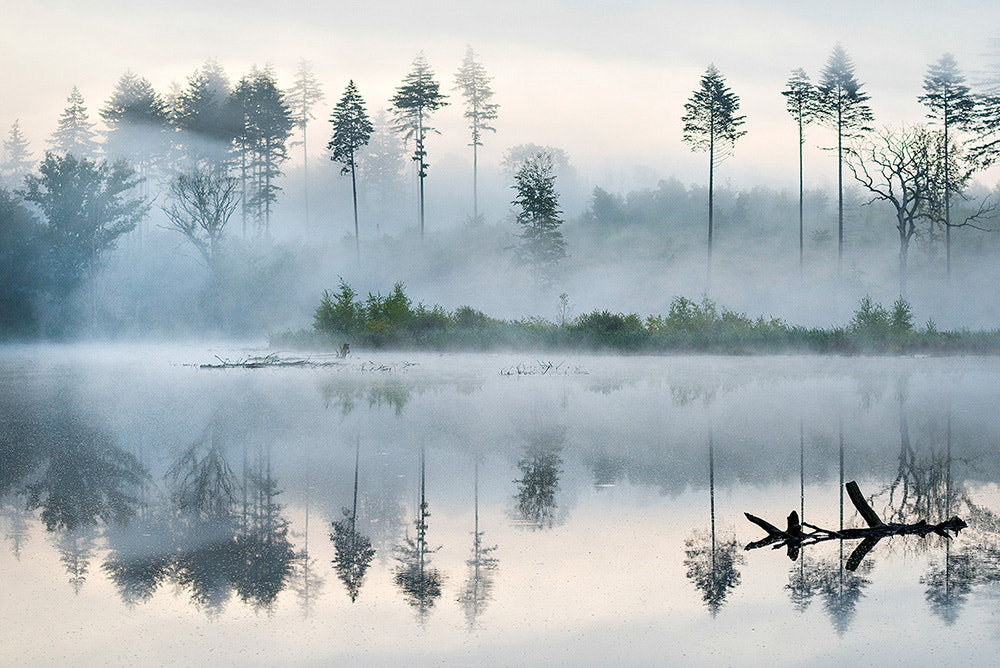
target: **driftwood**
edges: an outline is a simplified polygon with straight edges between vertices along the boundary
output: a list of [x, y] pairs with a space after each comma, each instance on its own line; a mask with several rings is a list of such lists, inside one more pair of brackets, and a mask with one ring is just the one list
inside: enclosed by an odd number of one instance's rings
[[219, 363], [211, 364], [200, 364], [199, 369], [230, 369], [237, 368], [252, 369], [276, 367], [297, 367], [316, 368], [342, 365], [342, 362], [328, 361], [316, 361], [300, 358], [281, 358], [275, 353], [262, 357], [250, 357], [233, 361], [215, 356]]
[[856, 482], [851, 480], [845, 487], [855, 507], [869, 526], [862, 528], [851, 528], [839, 530], [831, 530], [800, 521], [797, 511], [792, 511], [787, 519], [787, 528], [782, 530], [768, 522], [749, 513], [745, 513], [747, 519], [768, 532], [766, 538], [746, 544], [745, 551], [770, 546], [775, 550], [786, 546], [788, 557], [794, 561], [798, 558], [801, 547], [835, 539], [848, 540], [862, 540], [849, 557], [845, 568], [850, 571], [855, 570], [864, 558], [882, 538], [900, 535], [915, 535], [923, 537], [933, 533], [950, 539], [949, 531], [957, 533], [968, 525], [962, 519], [955, 517], [935, 525], [929, 524], [923, 519], [914, 524], [894, 523], [885, 523], [866, 501]]

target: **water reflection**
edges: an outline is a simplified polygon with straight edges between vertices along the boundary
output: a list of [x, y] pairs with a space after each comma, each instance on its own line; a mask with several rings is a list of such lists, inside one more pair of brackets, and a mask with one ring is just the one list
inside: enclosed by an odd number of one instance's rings
[[728, 538], [718, 538], [716, 530], [714, 448], [714, 438], [711, 429], [708, 438], [709, 472], [710, 532], [695, 530], [694, 535], [685, 541], [685, 557], [686, 576], [701, 593], [703, 601], [714, 618], [731, 592], [740, 585], [741, 575], [737, 567], [745, 562], [741, 547], [735, 535]]
[[545, 428], [537, 428], [525, 437], [528, 443], [522, 456], [516, 464], [523, 477], [514, 481], [517, 486], [516, 509], [519, 521], [524, 525], [536, 529], [549, 529], [564, 518], [557, 512], [556, 493], [559, 488], [559, 478], [563, 461], [560, 455], [565, 443], [565, 428], [553, 426]]
[[442, 593], [443, 575], [439, 570], [431, 566], [430, 555], [441, 548], [429, 548], [427, 542], [428, 519], [430, 515], [426, 498], [426, 467], [425, 446], [420, 449], [419, 474], [419, 500], [416, 513], [415, 526], [415, 535], [412, 539], [407, 532], [403, 542], [396, 546], [396, 566], [394, 580], [402, 592], [407, 603], [417, 610], [418, 618], [423, 621]]
[[[994, 590], [1000, 570], [1000, 500], [995, 452], [1000, 425], [989, 413], [1000, 383], [966, 389], [965, 380], [917, 373], [893, 395], [879, 373], [787, 378], [776, 372], [741, 381], [724, 378], [733, 360], [710, 360], [704, 382], [694, 373], [668, 374], [684, 360], [643, 360], [665, 374], [650, 381], [617, 370], [630, 360], [595, 361], [614, 370], [601, 376], [513, 379], [486, 373], [452, 383], [431, 375], [292, 370], [189, 375], [173, 368], [178, 382], [136, 381], [145, 396], [163, 396], [162, 403], [126, 399], [138, 390], [102, 378], [61, 388], [62, 378], [29, 391], [16, 384], [0, 388], [0, 518], [6, 545], [0, 556], [26, 601], [49, 575], [63, 601], [134, 609], [122, 623], [215, 615], [242, 632], [254, 628], [309, 635], [313, 628], [357, 630], [385, 646], [415, 630], [464, 648], [501, 634], [523, 645], [525, 630], [553, 623], [577, 639], [591, 615], [619, 619], [633, 641], [654, 615], [668, 628], [690, 628], [696, 644], [734, 628], [733, 637], [747, 637], [762, 607], [775, 612], [775, 624], [809, 625], [848, 648], [863, 643], [875, 633], [860, 621], [889, 609], [904, 595], [918, 602], [913, 627], [932, 633], [959, 622], [983, 632], [984, 600]], [[971, 525], [960, 539], [892, 539], [861, 558], [857, 540], [800, 547], [794, 564], [762, 551], [749, 558], [739, 549], [755, 529], [732, 511], [747, 508], [773, 520], [797, 505], [800, 521], [838, 527], [839, 484], [852, 476], [876, 494], [869, 501], [887, 520], [939, 522], [958, 514]], [[606, 655], [569, 654], [565, 662], [608, 663]], [[61, 605], [64, 624], [78, 624], [80, 606]], [[842, 502], [840, 528], [861, 525]], [[759, 559], [772, 562], [750, 574], [745, 563]], [[963, 409], [949, 415], [947, 399]], [[318, 618], [302, 625], [301, 612]]]
[[474, 519], [473, 544], [471, 557], [466, 562], [469, 569], [468, 577], [457, 600], [462, 605], [468, 626], [470, 630], [475, 628], [479, 617], [492, 597], [495, 571], [499, 568], [499, 561], [493, 554], [497, 548], [496, 544], [491, 546], [484, 543], [484, 534], [479, 527], [479, 461], [474, 464]]
[[360, 438], [356, 443], [354, 474], [353, 500], [351, 508], [343, 508], [343, 518], [333, 522], [333, 532], [331, 536], [335, 546], [336, 556], [332, 563], [345, 587], [352, 602], [356, 601], [366, 573], [375, 555], [370, 539], [357, 530], [358, 491], [360, 452]]

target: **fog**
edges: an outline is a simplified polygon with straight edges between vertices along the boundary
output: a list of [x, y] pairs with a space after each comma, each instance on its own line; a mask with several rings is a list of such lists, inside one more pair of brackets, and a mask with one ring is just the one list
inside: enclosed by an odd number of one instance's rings
[[[137, 165], [144, 180], [138, 191], [152, 204], [137, 230], [122, 237], [69, 297], [70, 314], [43, 295], [33, 301], [40, 331], [78, 336], [145, 338], [261, 337], [279, 331], [309, 328], [320, 295], [343, 279], [363, 296], [403, 282], [414, 301], [451, 309], [467, 304], [498, 318], [557, 317], [560, 295], [567, 294], [571, 317], [598, 309], [645, 315], [665, 313], [674, 297], [708, 298], [729, 309], [807, 326], [844, 325], [865, 294], [888, 305], [899, 295], [893, 210], [880, 202], [870, 203], [846, 170], [845, 251], [842, 269], [837, 268], [835, 134], [815, 125], [807, 127], [805, 145], [805, 257], [799, 271], [795, 128], [779, 92], [791, 69], [802, 66], [815, 78], [836, 40], [843, 41], [872, 100], [877, 126], [922, 122], [925, 111], [917, 100], [927, 65], [951, 50], [973, 86], [984, 86], [995, 76], [994, 7], [970, 2], [943, 9], [930, 4], [881, 3], [860, 16], [855, 2], [838, 10], [797, 6], [794, 18], [780, 2], [749, 9], [730, 7], [714, 23], [690, 7], [631, 2], [617, 9], [556, 3], [477, 10], [467, 17], [439, 16], [435, 12], [386, 11], [347, 34], [326, 8], [312, 18], [283, 8], [285, 29], [272, 41], [246, 40], [265, 31], [276, 9], [261, 3], [221, 33], [204, 29], [223, 9], [182, 3], [121, 12], [115, 3], [98, 3], [81, 16], [73, 5], [43, 8], [15, 1], [3, 28], [8, 59], [45, 25], [51, 26], [52, 50], [0, 74], [11, 94], [0, 117], [4, 129], [18, 119], [36, 169], [70, 86], [79, 83], [103, 158], [116, 158], [99, 115], [123, 70], [149, 79], [160, 97], [177, 94], [210, 57], [233, 84], [253, 66], [270, 63], [281, 89], [293, 87], [297, 57], [310, 58], [326, 98], [313, 109], [305, 148], [300, 128], [290, 133], [267, 234], [235, 214], [224, 233], [221, 265], [211, 271], [163, 214], [169, 182], [181, 163]], [[409, 146], [399, 145], [394, 177], [375, 183], [361, 159], [359, 189], [360, 258], [355, 255], [350, 180], [330, 158], [328, 117], [348, 78], [355, 79], [380, 132], [393, 142], [388, 116], [380, 116], [417, 51], [424, 51], [450, 103], [429, 119], [438, 132], [427, 138], [426, 238], [417, 236], [417, 179]], [[995, 328], [1000, 314], [988, 286], [999, 280], [997, 233], [955, 228], [952, 277], [945, 277], [942, 230], [924, 227], [910, 245], [908, 297], [918, 326], [930, 321], [943, 328]], [[502, 165], [508, 152], [530, 143], [569, 156], [555, 174], [568, 255], [546, 285], [536, 285], [525, 268], [513, 265], [511, 252], [517, 233], [511, 171]], [[709, 62], [717, 64], [748, 115], [748, 134], [715, 170], [715, 257], [711, 278], [706, 274], [707, 157], [680, 142], [682, 106]], [[479, 221], [472, 220], [472, 157], [461, 97], [451, 84], [466, 42], [475, 48], [499, 102], [498, 132], [484, 132], [478, 158]], [[118, 30], [124, 23], [148, 29], [147, 43], [160, 45], [165, 24], [191, 27], [179, 49], [125, 49], [142, 31]], [[959, 218], [995, 192], [996, 169], [977, 172], [968, 203], [955, 203]], [[905, 7], [914, 29], [905, 38], [878, 28]], [[83, 48], [89, 32], [120, 32], [120, 41]], [[161, 146], [164, 138], [132, 135], [129, 148]], [[7, 188], [22, 188], [25, 169], [2, 174]], [[320, 44], [315, 22], [332, 22], [336, 36]], [[523, 12], [535, 17], [521, 34], [514, 28]], [[191, 152], [191, 142], [174, 132], [169, 140]], [[59, 53], [66, 67], [52, 66]]]

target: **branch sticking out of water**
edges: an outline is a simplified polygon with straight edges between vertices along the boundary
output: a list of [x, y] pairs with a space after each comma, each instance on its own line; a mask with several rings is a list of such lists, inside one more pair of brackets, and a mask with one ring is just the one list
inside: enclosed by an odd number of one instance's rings
[[746, 544], [745, 551], [770, 546], [774, 549], [786, 547], [789, 558], [796, 561], [801, 547], [835, 539], [863, 541], [852, 553], [846, 563], [846, 570], [854, 571], [864, 558], [882, 538], [900, 535], [916, 535], [923, 537], [933, 533], [950, 539], [949, 531], [957, 533], [968, 525], [957, 516], [933, 526], [923, 519], [914, 524], [894, 523], [885, 523], [866, 501], [856, 482], [852, 481], [844, 485], [855, 507], [867, 523], [868, 527], [837, 530], [828, 529], [800, 521], [797, 512], [792, 511], [787, 519], [787, 528], [783, 530], [768, 522], [749, 513], [745, 513], [748, 520], [760, 527], [768, 534], [765, 538]]

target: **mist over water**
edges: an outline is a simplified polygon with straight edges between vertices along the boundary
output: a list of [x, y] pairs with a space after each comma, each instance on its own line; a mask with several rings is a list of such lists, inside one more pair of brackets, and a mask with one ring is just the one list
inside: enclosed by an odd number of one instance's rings
[[[323, 368], [207, 369], [196, 365], [251, 353], [234, 347], [5, 347], [4, 351], [0, 493], [4, 540], [0, 563], [10, 576], [0, 601], [13, 646], [30, 664], [56, 653], [89, 663], [129, 636], [131, 660], [203, 661], [208, 651], [233, 661], [481, 662], [509, 655], [526, 664], [612, 662], [627, 642], [637, 663], [657, 663], [679, 651], [701, 660], [766, 654], [779, 665], [802, 660], [802, 647], [782, 641], [790, 633], [813, 638], [808, 651], [847, 658], [877, 647], [920, 663], [915, 647], [925, 638], [975, 666], [996, 652], [989, 609], [996, 583], [997, 443], [997, 364], [977, 359], [904, 359], [567, 357], [548, 372], [519, 355], [387, 355], [348, 359]], [[837, 528], [840, 484], [855, 479], [886, 521], [963, 517], [970, 526], [954, 538], [884, 538], [856, 571], [844, 571], [836, 542], [808, 547], [800, 562], [770, 550], [744, 552], [741, 546], [762, 536], [743, 511], [777, 522], [800, 506], [811, 523]], [[863, 525], [847, 503], [844, 526]], [[895, 622], [901, 600], [908, 607], [906, 626]], [[827, 585], [840, 577], [851, 586], [839, 593]]]

